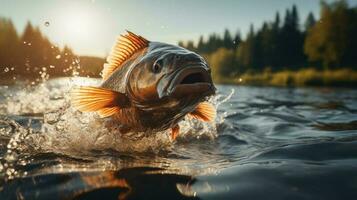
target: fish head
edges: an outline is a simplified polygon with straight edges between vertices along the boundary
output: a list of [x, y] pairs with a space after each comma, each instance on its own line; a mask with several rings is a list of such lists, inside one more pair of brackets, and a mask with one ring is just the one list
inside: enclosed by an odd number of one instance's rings
[[172, 107], [184, 104], [194, 105], [206, 97], [214, 94], [216, 90], [212, 81], [210, 67], [203, 57], [193, 52], [178, 46], [155, 42], [151, 42], [146, 54], [141, 59], [132, 69], [128, 78], [128, 93], [132, 100], [139, 106], [152, 108], [156, 105], [163, 107], [167, 106]]

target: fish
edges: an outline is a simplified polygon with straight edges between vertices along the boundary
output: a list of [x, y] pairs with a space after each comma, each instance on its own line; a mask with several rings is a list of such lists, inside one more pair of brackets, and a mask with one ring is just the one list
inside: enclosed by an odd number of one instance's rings
[[119, 35], [111, 51], [106, 60], [101, 73], [103, 79], [100, 86], [77, 86], [72, 89], [71, 94], [71, 100], [72, 106], [82, 112], [96, 112], [103, 118], [110, 117], [118, 124], [122, 133], [130, 132], [163, 131], [171, 129], [171, 139], [174, 140], [178, 136], [180, 131], [179, 122], [184, 120], [185, 116], [206, 122], [214, 122], [216, 115], [216, 107], [207, 100], [216, 93], [216, 88], [212, 80], [210, 66], [203, 57], [194, 52], [179, 46], [160, 42], [150, 41], [141, 36], [127, 30], [126, 33]]

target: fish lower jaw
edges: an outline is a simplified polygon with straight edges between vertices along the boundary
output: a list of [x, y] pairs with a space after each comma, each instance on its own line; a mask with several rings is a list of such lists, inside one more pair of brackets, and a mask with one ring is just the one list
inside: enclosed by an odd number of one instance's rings
[[195, 83], [193, 84], [182, 84], [178, 85], [170, 90], [169, 89], [170, 95], [170, 96], [175, 97], [179, 97], [183, 98], [189, 96], [203, 96], [201, 97], [207, 96], [214, 95], [216, 90], [212, 83]]

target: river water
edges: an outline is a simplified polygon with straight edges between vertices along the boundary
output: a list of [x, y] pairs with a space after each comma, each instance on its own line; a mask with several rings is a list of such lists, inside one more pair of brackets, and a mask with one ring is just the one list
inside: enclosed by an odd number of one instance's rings
[[0, 199], [226, 199], [357, 199], [357, 90], [338, 88], [284, 88], [237, 86], [217, 86], [218, 94], [210, 100], [217, 106], [218, 114], [216, 122], [212, 124], [203, 124], [194, 120], [187, 119], [180, 124], [182, 133], [175, 142], [170, 141], [168, 133], [131, 133], [123, 135], [119, 133], [110, 119], [101, 119], [94, 114], [79, 112], [70, 107], [68, 92], [74, 84], [97, 84], [99, 80], [83, 78], [61, 78], [51, 80], [35, 86], [29, 86], [25, 83], [8, 86], [0, 86]]

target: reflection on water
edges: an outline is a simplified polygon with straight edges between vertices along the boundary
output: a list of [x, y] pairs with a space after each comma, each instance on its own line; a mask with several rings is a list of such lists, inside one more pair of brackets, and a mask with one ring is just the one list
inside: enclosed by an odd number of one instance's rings
[[357, 121], [350, 121], [352, 122], [342, 123], [332, 123], [326, 124], [324, 123], [316, 124], [315, 127], [321, 130], [332, 131], [336, 131], [353, 130], [357, 130]]
[[111, 199], [115, 200], [146, 199], [169, 199], [192, 200], [199, 199], [191, 191], [190, 187], [196, 181], [192, 177], [183, 175], [164, 173], [158, 173], [164, 169], [156, 168], [132, 168], [116, 171], [94, 172], [69, 173], [63, 174], [42, 175], [14, 180], [4, 187], [3, 195], [11, 199], [47, 199], [51, 196], [51, 199]]
[[97, 79], [56, 79], [34, 87], [26, 88], [21, 83], [11, 86], [0, 86], [0, 199], [179, 199], [342, 199], [353, 199], [357, 194], [357, 158], [357, 91], [346, 89], [321, 89], [307, 88], [303, 89], [237, 86], [219, 86], [217, 96], [210, 100], [218, 107], [218, 118], [215, 124], [208, 124], [186, 119], [181, 125], [182, 133], [173, 144], [167, 132], [155, 133], [131, 133], [123, 135], [118, 132], [115, 124], [109, 119], [100, 119], [95, 114], [81, 113], [69, 107], [68, 91], [75, 83], [96, 85]]

